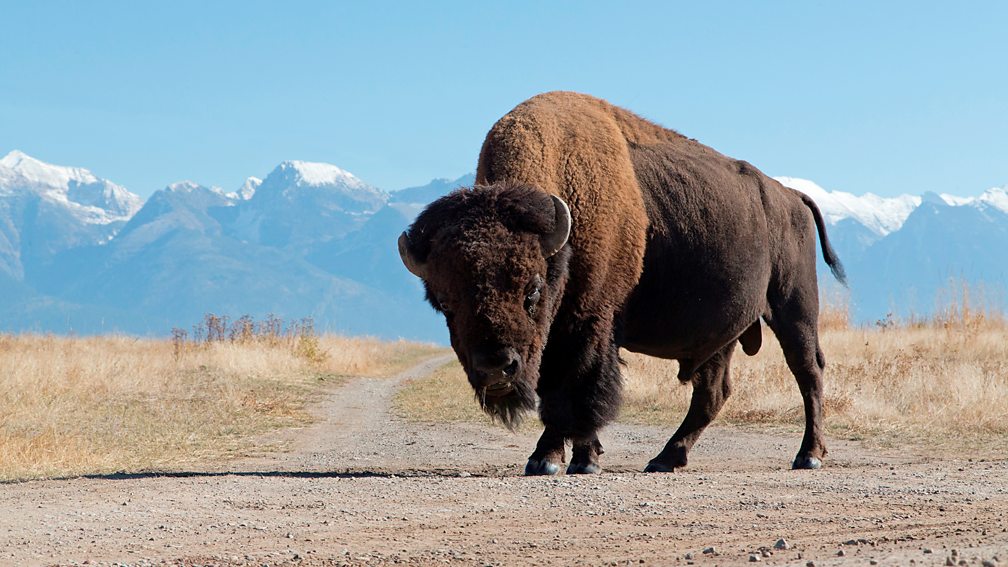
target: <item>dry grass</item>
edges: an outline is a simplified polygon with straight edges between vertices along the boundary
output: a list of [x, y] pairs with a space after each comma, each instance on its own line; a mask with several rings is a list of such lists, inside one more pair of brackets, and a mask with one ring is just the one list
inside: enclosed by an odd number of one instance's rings
[[305, 407], [346, 375], [385, 376], [438, 349], [431, 346], [334, 337], [317, 337], [312, 334], [308, 351], [303, 341], [270, 343], [259, 340], [186, 342], [119, 337], [65, 338], [46, 336], [0, 336], [0, 479], [7, 480], [177, 467], [240, 456], [255, 448], [255, 436], [275, 428], [307, 423], [311, 418]]
[[[849, 328], [844, 309], [826, 310], [821, 338], [827, 358], [825, 408], [827, 426], [830, 436], [861, 440], [876, 445], [912, 444], [921, 447], [957, 447], [966, 453], [990, 455], [1008, 452], [1008, 325], [1001, 316], [962, 309], [945, 312], [930, 320], [868, 328]], [[733, 360], [732, 375], [734, 391], [717, 421], [746, 426], [782, 428], [798, 431], [803, 427], [802, 399], [774, 336], [766, 329], [763, 350], [753, 358], [738, 350]], [[689, 404], [691, 386], [681, 384], [676, 377], [678, 363], [624, 352], [626, 389], [620, 421], [667, 425], [671, 433], [681, 420]], [[416, 381], [401, 392], [397, 405], [401, 415], [421, 421], [487, 421], [474, 402], [471, 391], [459, 366], [449, 365], [428, 379]]]
[[[504, 428], [502, 424], [494, 421], [480, 409], [479, 405], [460, 365], [456, 360], [440, 368], [427, 377], [411, 380], [395, 395], [393, 409], [398, 415], [414, 421], [442, 423], [459, 421], [484, 424]], [[541, 427], [535, 415], [531, 414], [518, 426], [518, 430], [533, 430]]]
[[[959, 443], [964, 449], [983, 447], [984, 451], [1003, 450], [1008, 446], [1008, 327], [996, 326], [973, 330], [919, 326], [910, 328], [824, 330], [821, 338], [828, 361], [825, 379], [825, 411], [828, 430], [832, 435], [884, 444], [910, 442], [918, 445]], [[799, 429], [803, 423], [802, 400], [775, 338], [766, 331], [763, 350], [755, 357], [746, 357], [739, 348], [733, 361], [732, 376], [734, 392], [718, 419], [744, 425], [788, 425]], [[626, 401], [622, 418], [628, 421], [676, 425], [688, 406], [691, 387], [676, 381], [677, 363], [628, 354]]]
[[456, 360], [440, 368], [427, 377], [409, 381], [396, 395], [393, 404], [393, 409], [400, 415], [419, 421], [427, 421], [440, 423], [457, 421], [489, 423], [490, 419], [480, 408], [474, 397], [473, 390], [467, 381], [464, 372]]

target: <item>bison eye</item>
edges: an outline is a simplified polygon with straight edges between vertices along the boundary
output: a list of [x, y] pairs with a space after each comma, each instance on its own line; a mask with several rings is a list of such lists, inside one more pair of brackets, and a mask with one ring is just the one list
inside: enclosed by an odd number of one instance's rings
[[530, 316], [534, 316], [541, 297], [541, 293], [542, 281], [540, 277], [536, 276], [529, 285], [526, 291], [524, 303], [524, 307]]
[[445, 300], [439, 298], [437, 301], [437, 306], [440, 311], [447, 316], [450, 316], [452, 313], [450, 306]]
[[541, 293], [538, 289], [533, 292], [525, 297], [525, 308], [529, 315], [534, 315], [538, 304], [541, 297]]

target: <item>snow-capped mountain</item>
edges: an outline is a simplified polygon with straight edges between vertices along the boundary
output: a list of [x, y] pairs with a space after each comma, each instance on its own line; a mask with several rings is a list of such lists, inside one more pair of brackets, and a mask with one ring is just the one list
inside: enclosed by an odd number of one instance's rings
[[250, 199], [255, 193], [258, 188], [262, 183], [262, 180], [256, 177], [248, 177], [246, 180], [236, 193], [238, 197], [244, 200]]
[[[869, 321], [884, 318], [888, 312], [898, 316], [925, 315], [941, 307], [942, 296], [951, 287], [967, 285], [985, 289], [989, 295], [1003, 295], [1008, 277], [1008, 187], [991, 188], [978, 196], [967, 197], [929, 192], [919, 196], [904, 195], [890, 199], [868, 194], [859, 196], [839, 191], [827, 191], [812, 181], [778, 176], [780, 183], [810, 195], [821, 209], [828, 224], [828, 236], [846, 267], [849, 278], [851, 306], [856, 320]], [[820, 281], [829, 287], [834, 284], [820, 259]]]
[[90, 224], [108, 224], [129, 219], [142, 205], [142, 199], [119, 185], [97, 177], [86, 169], [48, 164], [15, 149], [0, 159], [0, 196], [6, 197], [23, 193], [31, 193], [56, 205], [64, 207], [82, 222]]
[[845, 219], [853, 219], [880, 237], [899, 229], [910, 214], [921, 202], [921, 197], [909, 195], [887, 198], [872, 194], [856, 195], [840, 191], [828, 191], [810, 180], [790, 177], [774, 177], [777, 181], [786, 186], [805, 193], [814, 199], [829, 224], [835, 224]]
[[[188, 327], [208, 312], [262, 317], [269, 313], [292, 320], [311, 315], [320, 329], [393, 338], [442, 339], [443, 326], [422, 299], [422, 289], [409, 273], [400, 269], [394, 241], [423, 203], [391, 203], [388, 194], [334, 165], [297, 161], [283, 162], [264, 178], [249, 177], [234, 193], [190, 181], [175, 182], [152, 194], [145, 203], [128, 191], [79, 168], [53, 166], [15, 151], [4, 158], [0, 175], [0, 329], [90, 333], [104, 331], [163, 334], [173, 327]], [[319, 257], [328, 250], [334, 257]]]
[[991, 207], [1004, 212], [1008, 213], [1008, 185], [1000, 187], [996, 187], [989, 189], [977, 197], [960, 197], [944, 193], [940, 194], [941, 199], [947, 204], [955, 206], [968, 205], [972, 205], [977, 206], [982, 205]]
[[258, 184], [251, 196], [237, 207], [235, 219], [229, 224], [234, 235], [244, 240], [275, 246], [304, 246], [308, 243], [340, 237], [361, 226], [369, 215], [381, 208], [388, 200], [388, 195], [383, 191], [364, 182], [350, 173], [334, 165], [299, 161], [285, 161], [278, 166]]
[[119, 185], [97, 177], [86, 169], [51, 165], [15, 150], [0, 159], [0, 275], [19, 281], [24, 280], [27, 274], [62, 251], [107, 241], [141, 207], [142, 199]]
[[881, 237], [900, 229], [913, 211], [926, 201], [952, 206], [989, 206], [1008, 214], [1008, 185], [989, 189], [980, 195], [973, 197], [963, 197], [945, 193], [938, 194], [929, 192], [919, 196], [905, 194], [895, 197], [882, 197], [869, 193], [858, 195], [840, 191], [830, 191], [809, 180], [791, 177], [774, 177], [778, 182], [808, 195], [814, 199], [829, 224], [836, 224], [847, 219], [853, 219]]
[[[334, 165], [297, 161], [283, 162], [262, 179], [250, 177], [234, 192], [189, 181], [173, 182], [143, 202], [124, 188], [80, 168], [54, 166], [16, 151], [0, 159], [0, 329], [84, 333], [110, 331], [165, 335], [172, 327], [188, 327], [208, 312], [237, 316], [274, 314], [291, 320], [311, 315], [320, 329], [357, 334], [445, 341], [444, 322], [424, 303], [421, 283], [401, 266], [396, 247], [398, 235], [425, 205], [457, 187], [473, 184], [472, 174], [387, 193]], [[892, 311], [898, 315], [930, 313], [950, 278], [1004, 291], [1008, 270], [1008, 187], [994, 188], [972, 197], [930, 193], [889, 198], [826, 190], [810, 180], [778, 177], [778, 181], [811, 195], [825, 215], [829, 237], [847, 269], [854, 320], [869, 323]], [[826, 289], [836, 285], [823, 265], [820, 283]]]

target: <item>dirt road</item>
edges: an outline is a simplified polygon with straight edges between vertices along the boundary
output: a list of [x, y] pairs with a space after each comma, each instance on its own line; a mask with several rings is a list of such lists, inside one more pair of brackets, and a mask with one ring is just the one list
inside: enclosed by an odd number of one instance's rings
[[[618, 425], [604, 431], [606, 474], [586, 477], [525, 478], [519, 475], [536, 438], [477, 425], [416, 425], [396, 419], [388, 410], [394, 391], [404, 381], [425, 375], [447, 360], [432, 359], [392, 379], [359, 379], [339, 388], [319, 410], [323, 419], [316, 426], [291, 432], [292, 452], [190, 471], [0, 484], [0, 565], [51, 564], [375, 565], [384, 564], [565, 564], [726, 565], [758, 561], [776, 565], [893, 564], [1008, 564], [1008, 460], [944, 459], [925, 450], [869, 451], [854, 443], [832, 441], [826, 469], [793, 473], [787, 467], [800, 440], [798, 434], [759, 434], [725, 426], [709, 429], [693, 452], [689, 469], [669, 475], [647, 475], [636, 472], [660, 449], [673, 429]], [[787, 550], [773, 547], [783, 537]]]

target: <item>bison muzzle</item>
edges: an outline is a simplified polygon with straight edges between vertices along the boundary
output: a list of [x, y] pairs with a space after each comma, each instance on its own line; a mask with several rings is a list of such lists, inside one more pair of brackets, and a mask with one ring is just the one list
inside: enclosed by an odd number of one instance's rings
[[692, 403], [679, 429], [645, 470], [656, 473], [686, 466], [688, 452], [731, 393], [729, 364], [737, 343], [751, 356], [761, 348], [763, 320], [777, 336], [804, 400], [805, 434], [793, 468], [818, 468], [827, 452], [822, 434], [822, 374], [826, 363], [818, 341], [818, 289], [816, 277], [816, 232], [827, 264], [842, 282], [843, 270], [829, 243], [820, 212], [811, 199], [776, 182], [746, 162], [731, 159], [703, 145], [596, 98], [574, 93], [554, 92], [532, 97], [501, 118], [488, 133], [481, 151], [475, 187], [459, 189], [429, 205], [398, 241], [403, 264], [424, 282], [428, 302], [445, 316], [452, 345], [485, 412], [512, 428], [528, 410], [538, 410], [545, 429], [526, 467], [526, 474], [555, 474], [566, 460], [566, 443], [573, 445], [568, 473], [600, 472], [598, 431], [615, 417], [621, 397], [619, 348], [679, 361], [679, 379], [693, 384]]

